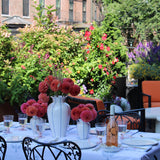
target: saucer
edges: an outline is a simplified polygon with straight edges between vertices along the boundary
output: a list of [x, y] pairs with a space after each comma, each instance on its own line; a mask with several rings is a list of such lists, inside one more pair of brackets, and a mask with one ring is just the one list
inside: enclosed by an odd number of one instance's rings
[[117, 152], [121, 150], [121, 146], [119, 144], [118, 147], [114, 146], [109, 146], [103, 145], [103, 150], [106, 152]]

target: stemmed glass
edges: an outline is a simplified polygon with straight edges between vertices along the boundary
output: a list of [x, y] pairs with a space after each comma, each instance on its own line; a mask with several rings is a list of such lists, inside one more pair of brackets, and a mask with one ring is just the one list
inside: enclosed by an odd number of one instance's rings
[[19, 123], [21, 126], [20, 130], [25, 130], [25, 124], [26, 126], [28, 116], [27, 115], [22, 113], [18, 113], [18, 119]]
[[102, 140], [106, 132], [106, 123], [102, 122], [97, 122], [99, 123], [95, 123], [96, 133], [98, 138], [99, 138], [101, 144], [102, 142]]
[[10, 130], [10, 128], [12, 124], [14, 116], [12, 115], [3, 115], [3, 118], [4, 126], [7, 128], [5, 132], [7, 133], [11, 133]]

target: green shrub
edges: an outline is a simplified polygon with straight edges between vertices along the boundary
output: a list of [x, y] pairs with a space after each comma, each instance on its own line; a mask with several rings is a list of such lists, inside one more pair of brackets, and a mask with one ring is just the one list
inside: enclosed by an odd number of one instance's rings
[[61, 68], [64, 77], [72, 78], [74, 82], [81, 86], [81, 95], [96, 97], [102, 99], [110, 96], [111, 86], [115, 81], [116, 77], [120, 77], [126, 75], [126, 68], [125, 64], [127, 60], [126, 52], [126, 48], [123, 44], [124, 40], [121, 35], [121, 31], [116, 28], [113, 28], [111, 19], [105, 19], [101, 27], [94, 24], [86, 31], [76, 32], [70, 27], [66, 27], [56, 26], [55, 19], [53, 16], [51, 6], [46, 8], [47, 14], [41, 17], [40, 11], [38, 12], [38, 16], [35, 18], [37, 22], [36, 24], [20, 29], [20, 33], [18, 37], [17, 41], [12, 41], [9, 54], [6, 50], [6, 55], [10, 58], [6, 68], [10, 76], [7, 76], [7, 84], [10, 90], [11, 95], [10, 100], [13, 105], [17, 105], [17, 107], [31, 97], [37, 99], [38, 93], [38, 85], [46, 76], [52, 74], [55, 69]]

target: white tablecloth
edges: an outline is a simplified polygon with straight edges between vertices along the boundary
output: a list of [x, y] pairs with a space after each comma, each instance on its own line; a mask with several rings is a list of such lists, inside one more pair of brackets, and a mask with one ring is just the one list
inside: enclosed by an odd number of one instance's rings
[[[112, 153], [105, 152], [103, 148], [98, 149], [100, 150], [94, 151], [94, 148], [86, 149], [82, 149], [82, 160], [106, 160], [108, 156], [109, 156], [113, 157], [110, 159], [122, 160], [126, 159], [133, 160], [140, 160], [142, 156], [147, 152], [144, 151], [148, 148], [142, 148], [123, 146], [123, 144], [120, 150], [120, 151]], [[25, 158], [22, 148], [21, 142], [16, 142], [15, 140], [15, 143], [7, 143], [7, 151], [5, 160], [25, 160]], [[29, 136], [33, 138], [34, 136], [31, 129], [26, 129], [28, 130], [24, 131], [19, 130], [19, 127], [17, 127], [17, 123], [14, 123], [13, 127], [11, 127], [11, 131], [12, 133], [7, 135], [2, 132], [0, 132], [0, 135], [4, 137], [7, 140], [13, 140], [9, 137], [16, 139], [18, 136], [20, 139], [26, 136]], [[59, 139], [60, 140], [65, 140], [65, 139], [74, 141], [80, 143], [78, 142], [82, 142], [82, 140], [81, 139], [80, 141], [77, 133], [76, 126], [70, 126], [68, 129], [66, 137]], [[146, 137], [157, 138], [159, 141], [160, 139], [160, 134], [158, 133], [151, 133], [143, 132], [139, 132], [135, 134], [134, 137]], [[45, 142], [50, 142], [54, 140], [54, 138], [52, 135], [51, 130], [45, 130], [43, 134], [43, 138], [37, 140]], [[96, 144], [98, 141], [98, 137], [97, 139], [96, 135], [92, 135], [90, 134], [88, 139], [83, 141], [94, 144]], [[134, 133], [134, 131], [131, 131], [130, 134]], [[103, 140], [105, 143], [105, 136]], [[151, 146], [146, 146], [149, 147]]]

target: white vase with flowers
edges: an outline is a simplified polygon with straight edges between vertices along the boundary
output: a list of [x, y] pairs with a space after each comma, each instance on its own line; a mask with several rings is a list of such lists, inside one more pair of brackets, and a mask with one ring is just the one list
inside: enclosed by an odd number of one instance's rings
[[85, 104], [80, 104], [76, 107], [73, 108], [71, 112], [71, 117], [72, 119], [77, 121], [77, 129], [78, 135], [80, 139], [87, 139], [89, 134], [90, 128], [90, 122], [94, 120], [97, 116], [97, 112], [94, 107], [93, 104], [89, 103]]
[[47, 76], [44, 80], [45, 81], [40, 82], [39, 87], [39, 92], [42, 94], [50, 93], [48, 94], [53, 96], [51, 96], [53, 102], [49, 104], [47, 111], [48, 119], [49, 123], [53, 136], [54, 137], [58, 138], [63, 137], [66, 135], [67, 128], [69, 124], [70, 116], [70, 105], [65, 102], [65, 98], [67, 95], [68, 94], [72, 94], [70, 95], [75, 96], [79, 94], [80, 92], [80, 88], [78, 85], [74, 84], [73, 80], [69, 78], [62, 78], [61, 73], [60, 76], [53, 77], [52, 75]]

